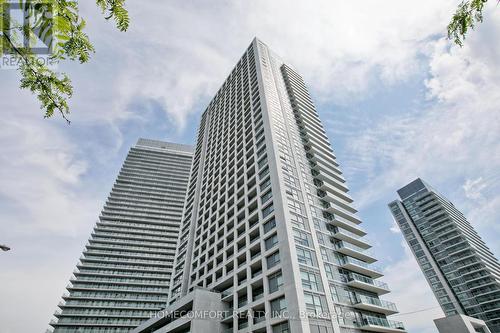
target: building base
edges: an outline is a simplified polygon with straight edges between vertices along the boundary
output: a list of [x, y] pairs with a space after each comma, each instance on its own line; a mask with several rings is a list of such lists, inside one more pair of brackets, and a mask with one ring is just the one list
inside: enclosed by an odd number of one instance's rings
[[225, 313], [228, 309], [224, 309], [224, 304], [221, 300], [221, 294], [200, 288], [195, 290], [177, 301], [163, 310], [152, 314], [151, 318], [136, 328], [130, 333], [148, 333], [152, 332], [173, 333], [197, 332], [212, 333], [217, 333], [221, 332], [221, 313]]
[[446, 317], [443, 318], [435, 319], [434, 322], [439, 332], [440, 333], [479, 333], [477, 332], [486, 333], [491, 333], [483, 320], [478, 319], [471, 317], [463, 315], [454, 315]]

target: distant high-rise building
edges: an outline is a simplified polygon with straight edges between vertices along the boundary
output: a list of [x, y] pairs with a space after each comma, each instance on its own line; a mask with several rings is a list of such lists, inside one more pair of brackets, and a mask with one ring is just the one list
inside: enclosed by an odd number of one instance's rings
[[[398, 312], [395, 305], [378, 297], [389, 292], [387, 285], [376, 279], [383, 275], [373, 264], [376, 260], [370, 252], [360, 220], [328, 139], [302, 78], [259, 40], [255, 39], [239, 61], [207, 107], [201, 119], [172, 278], [168, 305], [163, 313], [138, 327], [134, 332], [189, 332], [202, 333], [236, 332], [311, 333], [404, 332], [403, 323], [389, 320], [386, 316]], [[202, 315], [206, 310], [227, 311], [218, 319]], [[191, 318], [174, 315], [194, 310]]]
[[192, 146], [183, 145], [152, 140], [140, 139], [136, 145], [130, 150], [87, 245], [67, 288], [68, 294], [63, 295], [64, 302], [59, 303], [61, 310], [54, 315], [59, 319], [51, 322], [55, 333], [117, 333], [128, 332], [150, 317], [150, 313], [165, 308], [184, 202], [192, 159]]
[[448, 200], [421, 179], [417, 179], [397, 191], [401, 199], [389, 203], [390, 209], [445, 314], [449, 316], [459, 314], [481, 319], [486, 323], [491, 331], [496, 333], [500, 332], [500, 264], [461, 212]]

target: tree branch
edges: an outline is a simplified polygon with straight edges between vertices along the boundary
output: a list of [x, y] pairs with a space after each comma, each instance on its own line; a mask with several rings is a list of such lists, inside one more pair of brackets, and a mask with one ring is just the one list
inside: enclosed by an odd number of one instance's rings
[[43, 81], [41, 81], [36, 70], [32, 67], [30, 61], [27, 56], [16, 47], [10, 38], [7, 34], [3, 34], [3, 37], [8, 41], [12, 48], [21, 58], [25, 63], [35, 77], [37, 82], [45, 89], [45, 93], [59, 111], [64, 120], [70, 125], [71, 122], [66, 116], [62, 106], [55, 100], [51, 93], [51, 88], [46, 85]]

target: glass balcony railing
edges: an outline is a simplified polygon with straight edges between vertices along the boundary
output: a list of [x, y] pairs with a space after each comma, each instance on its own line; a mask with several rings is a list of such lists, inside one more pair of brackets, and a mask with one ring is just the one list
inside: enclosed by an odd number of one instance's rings
[[348, 276], [348, 281], [357, 281], [375, 286], [376, 287], [386, 290], [389, 290], [388, 284], [383, 282], [355, 273], [350, 273]]
[[224, 311], [223, 310], [222, 317], [223, 320], [228, 318], [232, 318], [233, 316], [233, 308], [231, 308]]
[[357, 303], [367, 304], [376, 306], [396, 312], [398, 311], [396, 305], [392, 302], [387, 301], [376, 298], [363, 295], [356, 295], [356, 299]]
[[351, 229], [351, 231], [360, 233], [361, 234], [366, 235], [366, 233], [361, 226], [357, 223], [351, 221], [337, 214], [335, 214], [332, 220], [328, 222], [334, 225], [339, 224], [345, 229], [347, 228]]
[[354, 239], [359, 240], [365, 242], [368, 240], [366, 239], [365, 239], [361, 236], [350, 231], [343, 229], [342, 229], [335, 230], [331, 230], [331, 235], [333, 235], [342, 234]]
[[335, 202], [328, 202], [322, 205], [325, 210], [331, 208], [336, 210], [355, 220], [356, 222], [361, 223], [361, 222], [354, 212], [346, 209], [342, 207], [338, 204]]
[[227, 289], [221, 292], [222, 298], [225, 298], [233, 295], [233, 288], [228, 288], [230, 289]]
[[352, 250], [369, 257], [372, 257], [373, 259], [373, 254], [369, 251], [360, 247], [355, 245], [348, 242], [343, 241], [339, 241], [334, 244], [335, 249], [337, 249], [338, 250], [343, 248]]
[[351, 264], [373, 271], [381, 272], [381, 270], [376, 266], [354, 258], [350, 257], [344, 257], [342, 260], [342, 265]]
[[403, 331], [406, 329], [405, 328], [402, 322], [390, 320], [383, 318], [376, 317], [363, 315], [361, 325], [359, 326], [367, 326], [365, 325], [374, 326], [380, 326], [394, 329], [398, 329]]
[[365, 275], [371, 278], [377, 278], [383, 276], [380, 269], [374, 265], [368, 263], [364, 261], [356, 259], [350, 256], [344, 256], [339, 263], [341, 267], [353, 272]]

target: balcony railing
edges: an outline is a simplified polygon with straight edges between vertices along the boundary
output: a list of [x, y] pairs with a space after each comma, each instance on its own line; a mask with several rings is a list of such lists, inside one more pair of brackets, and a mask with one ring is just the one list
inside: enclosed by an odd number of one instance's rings
[[355, 273], [350, 273], [348, 277], [348, 281], [358, 281], [364, 283], [369, 284], [382, 289], [389, 290], [388, 284], [383, 282]]
[[340, 234], [342, 234], [354, 239], [359, 240], [364, 242], [363, 236], [361, 236], [350, 231], [343, 229], [338, 229], [337, 231], [333, 230], [331, 231], [331, 235], [334, 236]]
[[396, 305], [392, 302], [387, 301], [376, 298], [363, 295], [356, 295], [357, 304], [358, 303], [360, 303], [372, 305], [386, 309], [394, 312], [398, 312]]
[[406, 330], [402, 322], [389, 320], [388, 319], [371, 316], [366, 316], [365, 314], [362, 318], [362, 322], [360, 326], [378, 326], [385, 327], [393, 329], [397, 329], [402, 331]]
[[367, 275], [373, 278], [375, 278], [383, 276], [380, 269], [375, 266], [354, 258], [346, 256], [342, 260], [341, 265], [345, 268], [352, 271]]
[[228, 288], [230, 289], [227, 289], [221, 292], [222, 296], [222, 298], [227, 298], [225, 297], [232, 296], [233, 294], [233, 288]]
[[371, 252], [366, 250], [365, 249], [345, 241], [338, 241], [334, 243], [334, 248], [339, 252], [352, 257], [362, 260], [366, 262], [371, 263], [375, 262], [376, 260]]
[[356, 245], [350, 243], [346, 241], [339, 241], [335, 243], [335, 248], [338, 249], [344, 248], [359, 252], [366, 255], [366, 256], [373, 257], [371, 251], [367, 250]]

